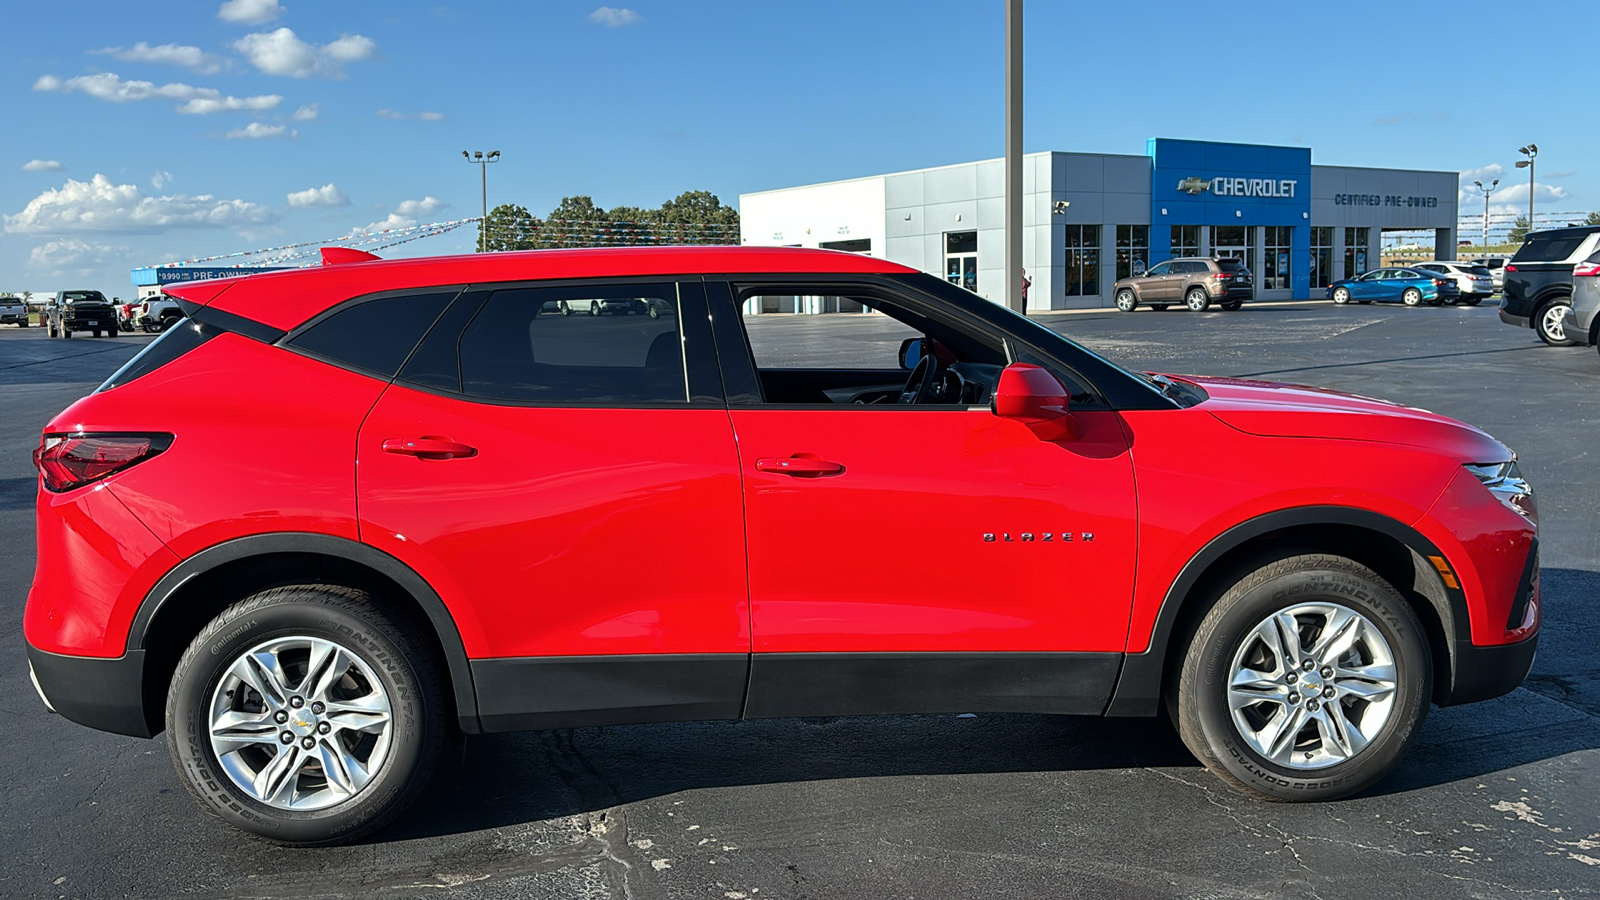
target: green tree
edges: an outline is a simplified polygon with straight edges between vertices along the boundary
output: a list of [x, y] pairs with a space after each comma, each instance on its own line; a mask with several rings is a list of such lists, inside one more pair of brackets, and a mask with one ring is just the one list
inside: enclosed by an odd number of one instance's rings
[[556, 208], [546, 217], [545, 227], [536, 243], [541, 247], [588, 247], [613, 245], [612, 232], [606, 210], [594, 204], [591, 197], [584, 195], [564, 197]]
[[735, 209], [722, 205], [718, 197], [707, 191], [688, 191], [663, 204], [657, 214], [661, 236], [668, 242], [678, 244], [737, 244], [739, 240], [739, 215]]
[[1591, 211], [1586, 216], [1582, 224], [1590, 226], [1600, 225], [1600, 211]]
[[480, 239], [488, 252], [497, 252], [532, 249], [536, 246], [535, 239], [541, 223], [531, 215], [525, 207], [513, 204], [503, 204], [491, 210], [485, 222], [480, 223]]
[[1528, 216], [1517, 216], [1513, 227], [1510, 231], [1507, 238], [1507, 242], [1513, 244], [1521, 244], [1526, 237], [1530, 229]]

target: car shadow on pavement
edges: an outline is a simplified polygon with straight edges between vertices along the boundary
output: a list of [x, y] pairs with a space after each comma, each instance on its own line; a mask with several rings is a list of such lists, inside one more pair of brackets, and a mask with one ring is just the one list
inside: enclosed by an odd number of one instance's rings
[[[432, 784], [409, 813], [368, 842], [377, 843], [463, 833], [571, 816], [687, 791], [794, 782], [917, 776], [1092, 772], [1096, 770], [1189, 769], [1198, 781], [1228, 790], [1201, 770], [1165, 717], [1133, 719], [1010, 714], [784, 719], [663, 724], [472, 736], [449, 747]], [[1541, 569], [1544, 616], [1538, 659], [1523, 687], [1504, 697], [1475, 704], [1433, 709], [1415, 746], [1394, 772], [1359, 797], [1378, 797], [1425, 790], [1600, 746], [1600, 573], [1564, 568]]]

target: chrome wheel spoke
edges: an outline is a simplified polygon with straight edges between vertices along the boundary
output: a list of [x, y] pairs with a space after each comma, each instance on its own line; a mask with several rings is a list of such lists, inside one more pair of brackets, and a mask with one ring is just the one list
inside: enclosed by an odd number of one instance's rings
[[1348, 724], [1342, 713], [1342, 707], [1336, 703], [1321, 706], [1312, 714], [1312, 718], [1321, 737], [1322, 751], [1326, 754], [1342, 760], [1347, 759], [1354, 754], [1351, 738], [1347, 731]]
[[346, 795], [353, 794], [365, 785], [370, 776], [360, 762], [337, 741], [324, 738], [317, 744], [316, 753], [330, 789]]
[[325, 720], [335, 727], [353, 731], [372, 732], [387, 728], [391, 720], [391, 711], [386, 698], [379, 694], [374, 693], [351, 700], [326, 701]]
[[1393, 665], [1372, 665], [1359, 667], [1341, 667], [1334, 680], [1335, 685], [1341, 693], [1361, 699], [1370, 701], [1387, 697], [1396, 690], [1396, 673]]
[[1257, 748], [1265, 756], [1276, 761], [1287, 751], [1292, 751], [1295, 737], [1304, 728], [1306, 712], [1300, 707], [1286, 707], [1283, 713], [1277, 716], [1257, 734]]
[[349, 667], [342, 650], [335, 645], [324, 641], [313, 641], [306, 673], [299, 686], [299, 690], [308, 698], [321, 698]]
[[291, 805], [299, 773], [307, 759], [297, 745], [281, 746], [277, 755], [257, 772], [253, 782], [255, 796], [264, 802], [277, 806], [287, 807]]
[[1288, 690], [1276, 680], [1265, 676], [1254, 670], [1246, 669], [1235, 673], [1228, 692], [1230, 705], [1235, 710], [1267, 701], [1282, 705]]
[[1328, 614], [1322, 631], [1309, 653], [1315, 658], [1324, 661], [1330, 661], [1338, 658], [1348, 651], [1360, 635], [1363, 628], [1362, 619], [1354, 613], [1344, 609], [1334, 609]]
[[229, 671], [259, 693], [265, 703], [272, 707], [285, 705], [289, 692], [281, 678], [282, 671], [275, 654], [267, 654], [252, 652], [241, 658]]
[[279, 728], [273, 721], [270, 712], [251, 713], [230, 710], [214, 718], [211, 724], [211, 734], [213, 747], [219, 756], [253, 745], [264, 744], [278, 745]]

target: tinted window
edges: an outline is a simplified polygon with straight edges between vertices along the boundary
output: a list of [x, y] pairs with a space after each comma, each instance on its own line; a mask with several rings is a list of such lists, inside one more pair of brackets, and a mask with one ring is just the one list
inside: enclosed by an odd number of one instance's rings
[[440, 313], [457, 292], [445, 291], [379, 297], [342, 308], [290, 339], [289, 344], [301, 350], [388, 378], [393, 376]]
[[494, 291], [466, 329], [459, 341], [461, 389], [466, 395], [493, 400], [600, 405], [688, 401], [676, 290], [673, 285], [622, 285], [601, 287], [515, 289]]
[[119, 387], [147, 374], [181, 357], [220, 333], [221, 329], [186, 319], [174, 324], [115, 372], [97, 388], [97, 393]]
[[98, 302], [102, 303], [107, 302], [103, 294], [97, 291], [68, 291], [61, 294], [61, 302], [67, 303], [86, 302]]
[[1163, 262], [1154, 266], [1147, 270], [1146, 276], [1153, 277], [1165, 276], [1171, 273], [1172, 264], [1168, 262]]
[[1479, 265], [1481, 266], [1473, 266], [1469, 268], [1470, 274], [1480, 277], [1492, 277], [1492, 273], [1488, 267]]
[[1513, 257], [1512, 262], [1564, 261], [1575, 252], [1589, 235], [1582, 232], [1548, 232], [1543, 234], [1537, 233], [1531, 235]]
[[1243, 262], [1237, 259], [1226, 258], [1217, 260], [1217, 265], [1222, 271], [1231, 272], [1245, 268]]

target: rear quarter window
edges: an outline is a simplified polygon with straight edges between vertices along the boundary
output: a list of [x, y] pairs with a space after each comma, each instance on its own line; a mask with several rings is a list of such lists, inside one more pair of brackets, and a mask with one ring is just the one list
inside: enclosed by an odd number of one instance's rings
[[1564, 261], [1577, 251], [1589, 236], [1588, 234], [1556, 233], [1536, 234], [1530, 236], [1512, 259], [1512, 263], [1525, 262], [1557, 262]]
[[1218, 260], [1217, 265], [1222, 271], [1231, 272], [1245, 268], [1243, 264], [1240, 260], [1228, 258]]
[[287, 344], [303, 352], [387, 378], [392, 378], [440, 314], [459, 291], [452, 289], [376, 297], [346, 306], [304, 328], [288, 339]]
[[186, 319], [174, 324], [115, 372], [97, 388], [96, 393], [107, 391], [131, 382], [172, 362], [195, 349], [220, 333], [221, 329]]

